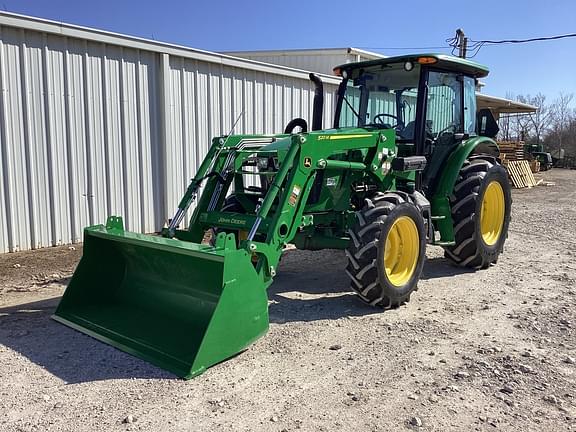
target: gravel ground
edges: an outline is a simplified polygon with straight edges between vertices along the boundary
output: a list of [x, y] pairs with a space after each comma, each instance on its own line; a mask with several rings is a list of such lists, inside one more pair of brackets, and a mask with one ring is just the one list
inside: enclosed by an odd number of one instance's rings
[[363, 305], [348, 289], [344, 253], [337, 251], [315, 252], [288, 250], [270, 294], [271, 328], [269, 334], [238, 356], [211, 369], [191, 381], [185, 381], [57, 323], [49, 319], [81, 254], [81, 246], [56, 248], [0, 256], [0, 430], [5, 431], [209, 431], [220, 430], [247, 431], [392, 431], [396, 430], [447, 431], [553, 431], [576, 430], [576, 261], [576, 171], [554, 170], [543, 176], [557, 185], [515, 191], [510, 235], [498, 264], [484, 271], [469, 272], [448, 264], [440, 248], [430, 247], [422, 280], [409, 305], [382, 313]]

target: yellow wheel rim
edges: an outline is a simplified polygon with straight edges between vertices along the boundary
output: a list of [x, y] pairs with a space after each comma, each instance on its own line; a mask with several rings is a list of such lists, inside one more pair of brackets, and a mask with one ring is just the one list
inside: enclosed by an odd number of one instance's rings
[[503, 229], [505, 210], [505, 202], [503, 189], [499, 182], [495, 181], [491, 181], [488, 185], [485, 191], [482, 203], [480, 221], [482, 238], [486, 245], [491, 246], [495, 244], [499, 239]]
[[395, 286], [403, 286], [410, 280], [414, 273], [417, 263], [419, 255], [419, 235], [417, 227], [414, 221], [410, 217], [402, 216], [395, 220], [387, 234], [386, 239], [384, 255], [384, 265], [387, 277], [391, 284]]

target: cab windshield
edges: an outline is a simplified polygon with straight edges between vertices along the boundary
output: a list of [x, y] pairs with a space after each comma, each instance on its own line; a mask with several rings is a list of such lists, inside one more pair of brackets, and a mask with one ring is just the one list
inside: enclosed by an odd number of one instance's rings
[[[417, 106], [421, 65], [409, 63], [414, 66], [408, 70], [405, 63], [386, 64], [347, 70], [348, 75], [342, 82], [339, 88], [336, 118], [336, 127], [361, 127], [387, 129], [395, 129], [397, 142], [414, 142], [415, 138]], [[443, 136], [447, 143], [456, 133], [475, 134], [476, 126], [475, 78], [456, 72], [429, 69], [424, 71], [426, 79], [426, 97], [422, 99], [422, 117], [425, 139], [435, 142]]]
[[350, 71], [350, 75], [342, 84], [340, 91], [343, 95], [339, 121], [339, 127], [371, 127], [389, 129], [395, 129], [398, 138], [404, 140], [413, 140], [415, 129], [416, 111], [419, 79], [420, 75], [420, 65], [415, 64], [412, 70], [407, 71], [402, 63], [397, 64], [379, 65]]

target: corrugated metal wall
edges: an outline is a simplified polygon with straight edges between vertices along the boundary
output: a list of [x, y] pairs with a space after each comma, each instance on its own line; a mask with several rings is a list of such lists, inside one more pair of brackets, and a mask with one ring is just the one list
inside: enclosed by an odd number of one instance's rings
[[[0, 17], [0, 212], [0, 252], [23, 250], [82, 241], [83, 226], [105, 222], [107, 215], [123, 215], [128, 230], [144, 232], [157, 231], [172, 213], [189, 180], [206, 152], [212, 137], [228, 133], [235, 119], [244, 112], [234, 133], [279, 133], [293, 117], [311, 118], [313, 88], [304, 73], [198, 51], [2, 13]], [[325, 125], [331, 125], [336, 79], [325, 78]]]
[[332, 74], [335, 66], [351, 62], [356, 62], [370, 60], [383, 56], [376, 53], [364, 52], [360, 50], [341, 48], [343, 49], [310, 50], [277, 52], [279, 51], [259, 52], [248, 51], [244, 52], [229, 52], [228, 54], [233, 55], [252, 60], [286, 66], [304, 70], [327, 74]]
[[262, 55], [248, 55], [242, 57], [263, 62], [293, 67], [298, 69], [307, 70], [330, 74], [335, 66], [353, 61], [356, 61], [357, 56], [346, 54], [316, 55], [301, 55], [297, 56], [277, 55], [270, 55], [266, 56]]

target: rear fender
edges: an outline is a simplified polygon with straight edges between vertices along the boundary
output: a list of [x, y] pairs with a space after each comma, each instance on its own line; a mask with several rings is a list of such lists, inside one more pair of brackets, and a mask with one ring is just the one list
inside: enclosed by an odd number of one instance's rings
[[466, 160], [474, 153], [481, 153], [488, 154], [496, 158], [499, 156], [499, 152], [498, 147], [495, 141], [487, 137], [473, 137], [461, 143], [449, 156], [439, 180], [430, 200], [431, 204], [432, 218], [434, 221], [436, 230], [440, 231], [441, 238], [438, 242], [433, 239], [433, 244], [444, 245], [450, 245], [454, 243], [454, 233], [453, 220], [451, 214], [450, 198], [458, 177], [461, 168]]

